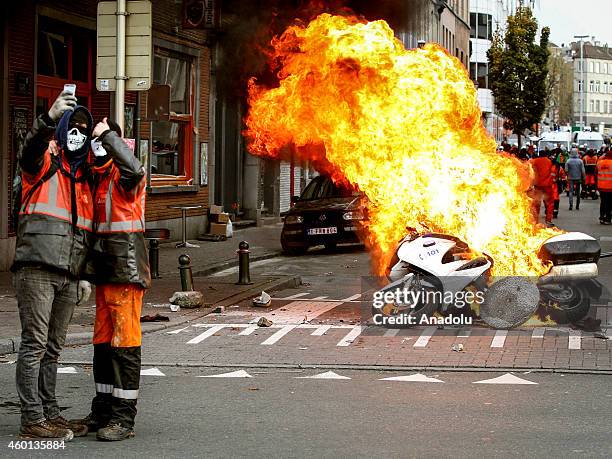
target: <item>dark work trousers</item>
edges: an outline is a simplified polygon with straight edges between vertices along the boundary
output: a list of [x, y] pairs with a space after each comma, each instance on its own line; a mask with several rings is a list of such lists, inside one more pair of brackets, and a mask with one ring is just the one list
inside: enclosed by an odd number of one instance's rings
[[573, 207], [573, 195], [576, 194], [576, 209], [579, 209], [580, 203], [581, 186], [582, 180], [569, 180], [569, 208], [572, 209]]
[[600, 203], [600, 220], [604, 222], [611, 223], [612, 221], [612, 191], [600, 191], [601, 200]]
[[141, 346], [125, 348], [111, 347], [110, 343], [94, 344], [94, 357], [93, 361], [94, 379], [96, 387], [96, 395], [92, 401], [92, 413], [96, 421], [101, 424], [117, 423], [129, 428], [133, 428], [137, 410], [136, 406], [138, 397], [141, 365]]
[[48, 270], [43, 267], [22, 267], [14, 274], [14, 280], [22, 332], [16, 368], [16, 382], [18, 395], [21, 403], [21, 425], [33, 424], [59, 416], [60, 410], [55, 395], [58, 360], [65, 341], [68, 325], [76, 308], [78, 282], [64, 274]]

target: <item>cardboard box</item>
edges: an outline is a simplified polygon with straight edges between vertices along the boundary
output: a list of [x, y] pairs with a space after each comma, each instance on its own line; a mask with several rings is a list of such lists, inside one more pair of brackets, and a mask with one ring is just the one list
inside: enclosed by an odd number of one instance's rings
[[227, 224], [225, 223], [211, 223], [210, 226], [210, 234], [217, 235], [221, 235], [225, 236], [226, 234], [227, 228]]
[[210, 205], [209, 213], [212, 215], [218, 214], [222, 214], [223, 213], [223, 209], [222, 206], [214, 205]]
[[227, 213], [222, 213], [218, 214], [213, 214], [213, 221], [217, 223], [227, 223], [229, 220], [229, 214]]

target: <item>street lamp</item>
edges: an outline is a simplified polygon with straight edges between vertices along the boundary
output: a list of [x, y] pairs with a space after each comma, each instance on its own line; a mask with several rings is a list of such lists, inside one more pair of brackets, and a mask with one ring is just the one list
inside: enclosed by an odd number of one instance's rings
[[581, 75], [580, 96], [580, 125], [582, 130], [584, 130], [583, 118], [584, 104], [585, 106], [584, 93], [585, 84], [584, 77], [584, 52], [583, 54], [584, 47], [584, 43], [583, 39], [589, 37], [589, 35], [576, 35], [573, 39], [580, 39], [580, 57]]

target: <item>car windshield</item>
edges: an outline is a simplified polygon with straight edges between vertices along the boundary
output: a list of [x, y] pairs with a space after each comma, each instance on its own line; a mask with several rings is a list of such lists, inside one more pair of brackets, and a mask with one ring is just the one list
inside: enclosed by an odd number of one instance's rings
[[559, 144], [560, 144], [562, 149], [567, 150], [567, 143], [565, 142], [553, 141], [540, 141], [538, 146], [540, 151], [542, 151], [546, 149], [547, 148], [550, 150], [556, 149]]
[[580, 146], [584, 146], [588, 149], [593, 149], [597, 150], [605, 143], [601, 140], [580, 140], [579, 142]]
[[359, 193], [348, 188], [337, 186], [329, 178], [320, 176], [313, 179], [304, 190], [299, 200], [309, 200], [329, 198], [357, 196]]

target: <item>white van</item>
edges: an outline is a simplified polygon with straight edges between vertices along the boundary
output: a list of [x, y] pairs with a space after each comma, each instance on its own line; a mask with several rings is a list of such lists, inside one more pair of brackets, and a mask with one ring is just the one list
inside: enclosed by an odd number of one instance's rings
[[592, 149], [598, 151], [603, 144], [604, 146], [604, 141], [603, 137], [599, 132], [585, 131], [574, 132], [573, 139], [573, 143], [577, 144], [579, 148]]
[[569, 152], [571, 147], [572, 137], [572, 133], [568, 131], [552, 131], [543, 133], [538, 143], [538, 151], [544, 151], [547, 147], [550, 151], [554, 149], [558, 146], [567, 152]]

